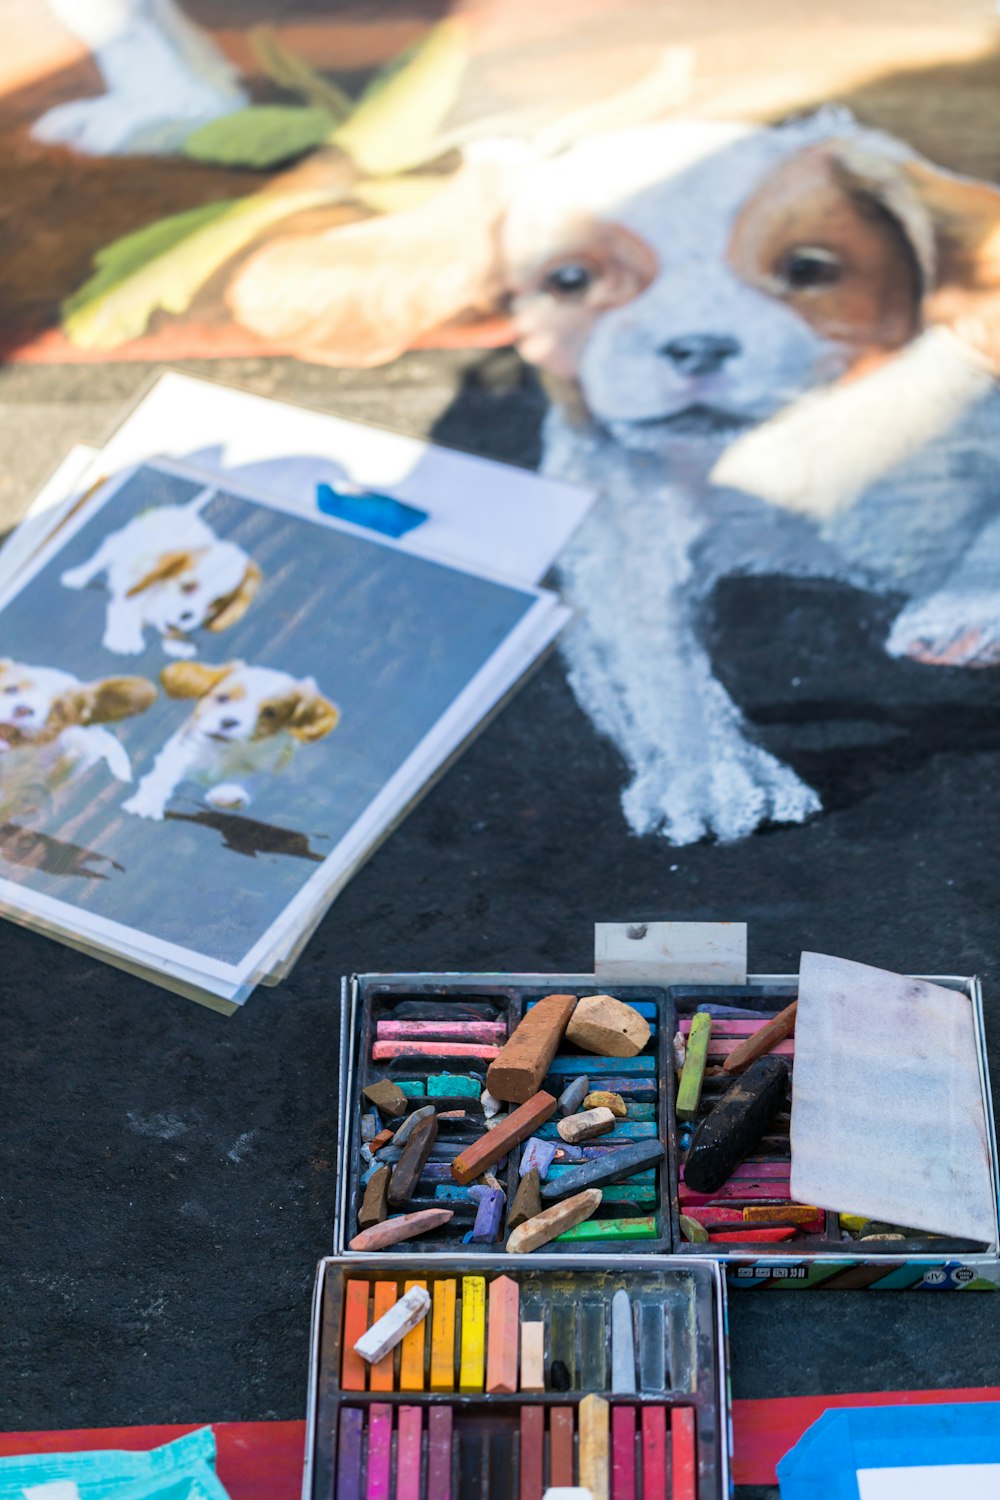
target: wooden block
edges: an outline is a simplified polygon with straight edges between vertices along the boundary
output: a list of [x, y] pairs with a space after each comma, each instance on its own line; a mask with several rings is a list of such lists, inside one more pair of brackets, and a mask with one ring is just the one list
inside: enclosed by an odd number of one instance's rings
[[498, 1056], [500, 1050], [496, 1045], [481, 1043], [400, 1041], [376, 1041], [372, 1050], [373, 1060], [380, 1061], [402, 1058], [472, 1058], [484, 1061], [491, 1061]]
[[555, 1407], [550, 1409], [550, 1421], [549, 1438], [550, 1442], [549, 1465], [551, 1487], [573, 1487], [575, 1474], [574, 1413], [572, 1407]]
[[493, 1022], [477, 1020], [445, 1021], [441, 1020], [429, 1021], [410, 1020], [396, 1021], [381, 1020], [376, 1023], [376, 1039], [381, 1040], [423, 1040], [430, 1039], [483, 1042], [490, 1044], [503, 1043], [508, 1035], [506, 1022]]
[[394, 1217], [361, 1232], [349, 1242], [348, 1249], [356, 1251], [371, 1251], [384, 1249], [393, 1244], [416, 1237], [447, 1224], [454, 1216], [454, 1211], [445, 1209], [428, 1209]]
[[612, 1500], [637, 1500], [636, 1449], [636, 1410], [635, 1406], [617, 1405], [612, 1410], [611, 1475], [611, 1486]]
[[[394, 1349], [390, 1349], [381, 1360], [371, 1365], [369, 1377], [371, 1391], [390, 1392], [394, 1391], [394, 1370], [395, 1356]], [[373, 1317], [376, 1322], [389, 1312], [397, 1300], [397, 1287], [395, 1281], [377, 1281], [374, 1288]]]
[[[426, 1334], [426, 1319], [416, 1326], [405, 1336], [401, 1347], [399, 1379], [399, 1388], [400, 1392], [413, 1391], [422, 1391], [424, 1387], [424, 1377]], [[407, 1292], [418, 1287], [426, 1290], [426, 1281], [407, 1280], [403, 1289]]]
[[487, 1071], [487, 1088], [498, 1099], [522, 1105], [537, 1093], [558, 1048], [577, 1003], [576, 996], [553, 994], [542, 999], [526, 1013]]
[[433, 1282], [433, 1306], [431, 1330], [430, 1367], [430, 1382], [429, 1387], [431, 1391], [453, 1391], [455, 1387], [455, 1354], [457, 1279], [443, 1279]]
[[579, 1478], [581, 1487], [590, 1491], [594, 1500], [610, 1500], [609, 1427], [610, 1404], [600, 1396], [590, 1393], [581, 1399], [579, 1406]]
[[567, 1040], [586, 1051], [610, 1057], [629, 1058], [636, 1056], [648, 1042], [651, 1034], [649, 1022], [632, 1007], [609, 995], [586, 996], [579, 1001], [566, 1029]]
[[594, 1108], [559, 1120], [557, 1127], [558, 1133], [562, 1140], [570, 1144], [578, 1144], [614, 1130], [616, 1125], [616, 1118], [609, 1108]]
[[525, 1393], [543, 1393], [545, 1389], [544, 1362], [544, 1324], [540, 1322], [522, 1322], [520, 1332], [520, 1390]]
[[523, 1405], [520, 1414], [520, 1447], [519, 1460], [520, 1471], [519, 1500], [542, 1500], [544, 1484], [543, 1462], [544, 1458], [544, 1427], [545, 1409], [541, 1406]]
[[671, 985], [676, 984], [745, 985], [747, 977], [747, 928], [745, 923], [650, 922], [595, 924], [595, 973], [602, 983]]
[[534, 1169], [522, 1177], [512, 1203], [507, 1222], [508, 1230], [513, 1230], [541, 1212], [540, 1182], [538, 1170]]
[[498, 1125], [460, 1153], [451, 1164], [451, 1175], [460, 1185], [468, 1185], [487, 1168], [492, 1166], [508, 1153], [512, 1147], [526, 1140], [536, 1128], [551, 1118], [556, 1108], [556, 1098], [541, 1090]]
[[363, 1359], [355, 1352], [354, 1345], [367, 1329], [368, 1325], [370, 1285], [367, 1281], [348, 1280], [345, 1287], [343, 1315], [341, 1332], [342, 1358], [341, 1386], [343, 1390], [364, 1391], [367, 1387], [368, 1367]]
[[666, 1446], [666, 1409], [661, 1406], [643, 1406], [641, 1416], [643, 1497], [661, 1497], [666, 1500], [667, 1469]]
[[415, 1406], [400, 1406], [398, 1416], [395, 1500], [421, 1500], [422, 1432], [422, 1408]]
[[364, 1411], [360, 1408], [341, 1407], [338, 1420], [339, 1424], [336, 1478], [336, 1500], [362, 1500], [363, 1436]]
[[437, 1118], [432, 1114], [413, 1129], [403, 1148], [402, 1154], [392, 1173], [387, 1192], [387, 1200], [390, 1207], [400, 1208], [405, 1206], [415, 1194], [420, 1177], [438, 1135]]
[[671, 1453], [672, 1487], [671, 1500], [697, 1500], [698, 1478], [695, 1413], [690, 1407], [680, 1407], [673, 1410], [671, 1416]]
[[426, 1500], [452, 1500], [452, 1485], [451, 1480], [453, 1456], [453, 1414], [450, 1406], [432, 1406], [428, 1414], [428, 1451]]
[[462, 1280], [461, 1305], [461, 1328], [459, 1389], [463, 1394], [483, 1392], [485, 1375], [486, 1303], [486, 1286], [484, 1277], [464, 1276]]
[[395, 1116], [404, 1115], [409, 1103], [404, 1092], [392, 1080], [382, 1079], [361, 1089], [363, 1095], [383, 1113]]
[[604, 1090], [600, 1090], [589, 1093], [582, 1102], [582, 1108], [584, 1112], [599, 1108], [608, 1108], [616, 1119], [626, 1119], [628, 1112], [628, 1107], [620, 1094]]
[[384, 1221], [388, 1216], [387, 1195], [392, 1169], [389, 1165], [379, 1166], [367, 1185], [358, 1218], [361, 1229], [366, 1229]]
[[696, 1119], [700, 1101], [710, 1039], [712, 1032], [712, 1016], [700, 1012], [694, 1017], [688, 1039], [686, 1055], [678, 1089], [676, 1103], [677, 1118], [684, 1121]]
[[595, 1213], [602, 1200], [601, 1189], [589, 1189], [564, 1200], [545, 1210], [514, 1230], [508, 1239], [506, 1249], [509, 1254], [527, 1253], [540, 1247], [564, 1232], [571, 1229]]
[[379, 1403], [369, 1406], [367, 1461], [367, 1477], [366, 1500], [390, 1500], [391, 1491], [392, 1451], [392, 1406]]
[[486, 1390], [488, 1394], [515, 1394], [518, 1387], [519, 1328], [519, 1285], [508, 1276], [500, 1276], [492, 1281], [489, 1288], [488, 1340], [487, 1355]]
[[356, 1353], [369, 1364], [378, 1363], [401, 1342], [406, 1333], [426, 1318], [431, 1305], [431, 1300], [427, 1292], [420, 1288], [413, 1288], [394, 1304], [356, 1340], [354, 1347]]
[[793, 1032], [797, 1010], [797, 1001], [794, 1001], [767, 1024], [760, 1028], [727, 1056], [723, 1065], [723, 1072], [730, 1075], [742, 1073], [750, 1064], [771, 1051], [772, 1047], [786, 1039]]

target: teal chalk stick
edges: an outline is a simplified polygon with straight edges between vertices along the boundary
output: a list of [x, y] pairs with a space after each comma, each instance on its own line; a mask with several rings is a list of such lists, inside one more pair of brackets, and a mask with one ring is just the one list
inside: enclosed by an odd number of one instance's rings
[[646, 1075], [656, 1075], [656, 1058], [652, 1056], [639, 1056], [628, 1058], [592, 1057], [583, 1053], [571, 1056], [556, 1057], [549, 1067], [549, 1076], [577, 1077], [584, 1068], [592, 1086], [594, 1075], [599, 1072], [621, 1076]]
[[[601, 1142], [610, 1142], [653, 1138], [658, 1135], [658, 1129], [655, 1123], [645, 1122], [631, 1122], [626, 1120], [617, 1122], [614, 1129], [596, 1138]], [[535, 1130], [535, 1135], [544, 1140], [560, 1140], [557, 1122], [550, 1122]]]
[[425, 1084], [423, 1080], [392, 1080], [396, 1085], [408, 1098], [421, 1097], [425, 1097]]
[[615, 1203], [626, 1202], [634, 1205], [639, 1208], [655, 1208], [657, 1200], [657, 1194], [655, 1186], [631, 1186], [627, 1183], [620, 1183], [606, 1186], [601, 1189], [603, 1203]]
[[427, 1082], [427, 1094], [428, 1098], [445, 1097], [464, 1097], [478, 1099], [482, 1092], [482, 1084], [480, 1080], [466, 1075], [455, 1075], [443, 1073], [429, 1076]]
[[[625, 996], [620, 998], [633, 1009], [652, 1023], [657, 1017], [657, 1003], [653, 1001], [632, 1000]], [[531, 1010], [538, 1001], [534, 1000], [529, 1000], [526, 1005], [526, 1010]]]
[[626, 1118], [631, 1121], [648, 1121], [656, 1119], [656, 1104], [647, 1104], [626, 1102], [627, 1113]]

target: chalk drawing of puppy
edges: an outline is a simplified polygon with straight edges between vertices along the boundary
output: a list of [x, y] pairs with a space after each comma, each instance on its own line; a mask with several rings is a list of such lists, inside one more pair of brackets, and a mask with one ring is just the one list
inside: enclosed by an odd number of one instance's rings
[[67, 145], [88, 155], [176, 152], [197, 126], [246, 106], [249, 98], [236, 82], [236, 72], [209, 37], [183, 14], [173, 0], [47, 0], [57, 19], [88, 48], [103, 77], [105, 94], [60, 104], [46, 112], [32, 127], [32, 137], [43, 144]]
[[64, 671], [0, 659], [0, 808], [6, 817], [26, 810], [102, 762], [113, 777], [125, 784], [133, 779], [129, 757], [121, 742], [101, 725], [142, 714], [157, 698], [157, 688], [144, 677], [113, 677], [87, 683]]
[[169, 800], [184, 780], [206, 787], [205, 800], [211, 807], [238, 810], [252, 802], [252, 782], [281, 772], [289, 764], [297, 747], [321, 740], [334, 729], [339, 719], [339, 709], [321, 694], [313, 678], [297, 679], [286, 672], [234, 662], [213, 667], [199, 662], [178, 662], [165, 667], [159, 676], [169, 697], [197, 700], [193, 711], [179, 730], [163, 745], [150, 772], [143, 776], [134, 795], [123, 805], [126, 812], [157, 821], [163, 819]]
[[217, 492], [207, 488], [186, 505], [155, 507], [136, 516], [122, 528], [106, 537], [88, 562], [62, 573], [61, 583], [71, 589], [83, 589], [103, 574], [109, 598], [103, 644], [109, 651], [125, 655], [142, 653], [146, 645], [144, 632], [148, 626], [158, 631], [167, 655], [193, 656], [197, 648], [186, 638], [201, 627], [215, 633], [229, 629], [245, 615], [262, 581], [262, 571], [237, 544], [220, 540], [200, 513]]

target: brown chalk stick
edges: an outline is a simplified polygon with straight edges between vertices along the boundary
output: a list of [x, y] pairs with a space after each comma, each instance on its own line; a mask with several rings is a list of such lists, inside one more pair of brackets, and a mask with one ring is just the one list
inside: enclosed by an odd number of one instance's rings
[[537, 1169], [532, 1169], [521, 1180], [513, 1199], [507, 1221], [508, 1230], [514, 1229], [541, 1212], [540, 1179]]
[[649, 1040], [651, 1033], [649, 1023], [632, 1007], [610, 996], [586, 996], [580, 1000], [567, 1027], [567, 1039], [582, 1049], [602, 1056], [617, 1057], [632, 1057], [638, 1055]]
[[766, 1054], [775, 1046], [789, 1036], [794, 1028], [798, 1001], [794, 1001], [732, 1051], [724, 1061], [722, 1070], [725, 1075], [736, 1075], [743, 1072], [750, 1064]]
[[541, 1090], [457, 1156], [451, 1164], [451, 1174], [454, 1181], [465, 1186], [509, 1153], [511, 1148], [527, 1139], [540, 1126], [548, 1121], [555, 1112], [557, 1104], [555, 1097]]
[[409, 1101], [405, 1093], [394, 1083], [386, 1078], [363, 1088], [361, 1093], [383, 1113], [396, 1116], [405, 1114], [409, 1106]]
[[388, 1186], [387, 1199], [390, 1206], [398, 1208], [405, 1206], [415, 1194], [419, 1179], [438, 1134], [437, 1118], [431, 1115], [414, 1128], [405, 1144]]
[[577, 1002], [573, 995], [554, 994], [541, 999], [524, 1016], [487, 1071], [487, 1088], [494, 1097], [506, 1102], [523, 1103], [536, 1094], [556, 1053]]
[[358, 1217], [360, 1228], [366, 1229], [384, 1221], [388, 1216], [387, 1192], [391, 1175], [391, 1167], [387, 1165], [381, 1167], [376, 1171], [367, 1184], [362, 1205]]
[[454, 1211], [445, 1209], [427, 1209], [392, 1217], [360, 1233], [349, 1242], [348, 1248], [353, 1251], [371, 1251], [384, 1249], [391, 1245], [420, 1235], [447, 1224], [454, 1216]]
[[509, 1254], [530, 1252], [591, 1217], [600, 1205], [603, 1196], [600, 1189], [587, 1189], [543, 1211], [512, 1232], [507, 1241], [506, 1249]]

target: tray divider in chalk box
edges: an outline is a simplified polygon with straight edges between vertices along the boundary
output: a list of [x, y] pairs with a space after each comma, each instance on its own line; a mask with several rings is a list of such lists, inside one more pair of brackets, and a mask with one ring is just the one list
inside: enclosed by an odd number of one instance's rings
[[[594, 1067], [600, 1060], [564, 1041], [541, 1088], [558, 1096], [575, 1075], [586, 1074], [595, 1090], [607, 1085], [623, 1097], [633, 1114], [608, 1134], [580, 1148], [567, 1147], [557, 1134], [558, 1112], [534, 1134], [555, 1144], [567, 1159], [552, 1165], [564, 1171], [577, 1161], [646, 1139], [664, 1139], [673, 1114], [675, 1081], [672, 1059], [673, 1009], [666, 992], [656, 987], [603, 986], [576, 976], [460, 976], [378, 975], [356, 979], [352, 1021], [354, 1051], [344, 1084], [350, 1094], [342, 1143], [344, 1205], [336, 1248], [346, 1249], [359, 1230], [358, 1217], [370, 1168], [362, 1157], [362, 1119], [371, 1109], [361, 1089], [386, 1078], [402, 1086], [413, 1111], [430, 1103], [438, 1110], [438, 1136], [413, 1199], [390, 1213], [445, 1207], [455, 1214], [450, 1223], [392, 1248], [418, 1257], [449, 1254], [504, 1255], [507, 1214], [518, 1186], [522, 1145], [511, 1148], [504, 1165], [492, 1168], [507, 1197], [500, 1236], [493, 1244], [465, 1244], [462, 1237], [472, 1230], [477, 1206], [450, 1177], [450, 1162], [466, 1147], [488, 1132], [480, 1098], [492, 1053], [510, 1035], [531, 1005], [551, 993], [610, 994], [636, 1006], [651, 1023], [651, 1037], [637, 1059], [606, 1059], [599, 1074]], [[671, 1208], [677, 1194], [668, 1153], [661, 1163], [607, 1189], [598, 1213], [566, 1237], [545, 1247], [556, 1254], [596, 1255], [620, 1252], [661, 1253], [672, 1247]], [[483, 1039], [476, 1043], [461, 1042], [455, 1023], [480, 1024]], [[414, 1022], [439, 1026], [449, 1034], [446, 1041], [415, 1034]], [[449, 1094], [441, 1078], [462, 1079], [462, 1088]], [[404, 1117], [381, 1118], [384, 1127], [395, 1130]], [[449, 1122], [439, 1115], [464, 1110], [464, 1119]]]
[[[338, 1462], [338, 1425], [344, 1409], [362, 1412], [359, 1422], [368, 1432], [373, 1408], [382, 1405], [385, 1430], [401, 1431], [401, 1411], [418, 1409], [423, 1415], [416, 1425], [429, 1440], [429, 1412], [449, 1408], [456, 1433], [452, 1495], [466, 1494], [460, 1435], [504, 1433], [515, 1442], [506, 1455], [496, 1454], [488, 1493], [516, 1497], [520, 1491], [518, 1471], [526, 1432], [552, 1431], [552, 1413], [570, 1413], [570, 1431], [579, 1434], [582, 1403], [588, 1395], [599, 1395], [611, 1407], [633, 1409], [637, 1442], [641, 1444], [643, 1411], [663, 1409], [668, 1445], [673, 1432], [679, 1446], [688, 1431], [693, 1443], [690, 1490], [674, 1490], [695, 1500], [722, 1500], [727, 1492], [727, 1388], [724, 1370], [724, 1293], [717, 1267], [704, 1262], [678, 1264], [660, 1256], [641, 1261], [621, 1256], [614, 1265], [552, 1257], [507, 1257], [502, 1265], [468, 1257], [426, 1266], [400, 1256], [339, 1258], [320, 1264], [322, 1284], [317, 1387], [309, 1420], [314, 1443], [309, 1470], [313, 1480], [304, 1500], [330, 1500]], [[464, 1308], [468, 1282], [485, 1283], [486, 1317], [483, 1321], [481, 1291], [472, 1300], [473, 1313], [489, 1351], [490, 1286], [501, 1277], [514, 1282], [518, 1290], [517, 1327], [536, 1321], [543, 1323], [544, 1392], [498, 1391], [459, 1389], [464, 1363]], [[412, 1350], [407, 1353], [409, 1385], [402, 1389], [406, 1339], [381, 1367], [344, 1359], [366, 1315], [371, 1326], [380, 1285], [393, 1282], [398, 1296], [415, 1279], [425, 1285], [435, 1304], [423, 1322], [420, 1389], [414, 1385]], [[617, 1289], [627, 1290], [631, 1300], [637, 1388], [635, 1393], [612, 1393], [611, 1303]], [[441, 1343], [455, 1389], [429, 1389], [434, 1372], [442, 1369]], [[436, 1322], [436, 1289], [450, 1285], [448, 1325]], [[553, 1364], [560, 1358], [569, 1369], [570, 1389], [553, 1388]], [[648, 1358], [647, 1349], [661, 1340], [660, 1361]], [[522, 1423], [522, 1409], [536, 1409], [538, 1418]], [[489, 1368], [487, 1352], [480, 1354], [480, 1372]], [[547, 1468], [552, 1457], [542, 1444]]]

